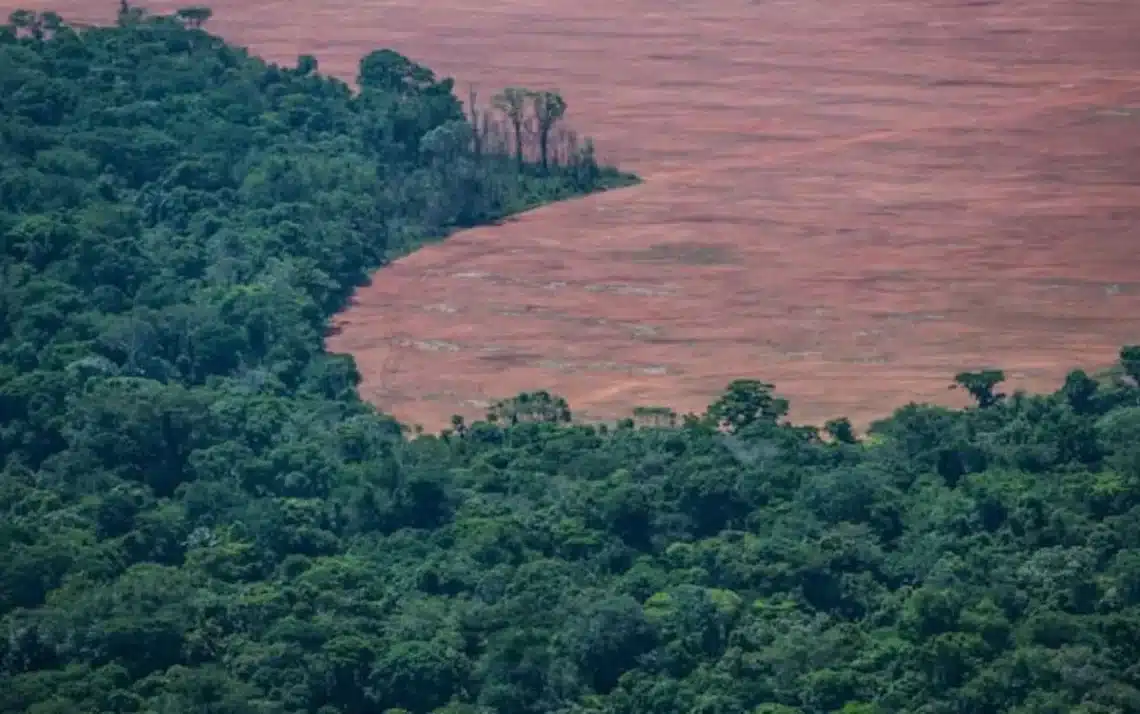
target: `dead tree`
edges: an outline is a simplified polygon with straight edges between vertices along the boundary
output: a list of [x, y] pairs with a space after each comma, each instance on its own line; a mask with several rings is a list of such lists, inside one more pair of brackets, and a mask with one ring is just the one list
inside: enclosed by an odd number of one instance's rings
[[544, 91], [531, 93], [532, 108], [538, 134], [539, 147], [541, 164], [544, 172], [549, 171], [549, 153], [551, 133], [557, 123], [562, 120], [565, 115], [567, 108], [566, 102], [557, 91]]
[[[472, 154], [477, 161], [481, 159], [483, 152], [484, 146], [483, 146], [486, 127], [486, 120], [479, 108], [478, 103], [478, 97], [475, 88], [470, 86], [468, 96], [468, 108], [472, 130]], [[481, 119], [483, 123], [481, 127]]]
[[523, 142], [523, 129], [527, 118], [526, 115], [527, 101], [531, 93], [524, 88], [505, 88], [501, 93], [494, 97], [492, 103], [495, 108], [502, 112], [513, 128], [517, 168], [521, 173], [524, 165]]

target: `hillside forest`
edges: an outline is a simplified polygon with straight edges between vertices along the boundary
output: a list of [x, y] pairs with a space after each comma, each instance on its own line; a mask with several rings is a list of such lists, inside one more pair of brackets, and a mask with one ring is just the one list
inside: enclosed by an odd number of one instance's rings
[[288, 67], [267, 63], [209, 33], [207, 7], [154, 16], [123, 1], [115, 26], [76, 28], [52, 13], [16, 12], [0, 32], [0, 712], [35, 714], [1118, 714], [1140, 712], [1140, 349], [1126, 345], [1115, 368], [1095, 376], [1075, 369], [1053, 394], [1003, 393], [997, 369], [946, 376], [975, 399], [967, 410], [912, 403], [859, 434], [840, 416], [819, 428], [789, 423], [787, 404], [759, 372], [731, 382], [701, 415], [630, 404], [630, 418], [611, 425], [578, 423], [564, 399], [540, 390], [504, 398], [473, 424], [457, 418], [441, 433], [416, 433], [359, 399], [354, 361], [322, 348], [329, 317], [385, 262], [458, 228], [491, 222], [539, 204], [633, 183], [564, 127], [567, 106], [557, 92], [516, 88], [460, 102], [452, 82], [390, 50], [373, 51], [361, 60], [356, 88], [321, 73], [310, 55]]

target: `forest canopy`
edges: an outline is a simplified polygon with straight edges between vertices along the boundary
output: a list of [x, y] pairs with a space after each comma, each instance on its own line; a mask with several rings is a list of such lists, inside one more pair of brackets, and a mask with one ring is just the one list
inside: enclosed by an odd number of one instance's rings
[[17, 12], [0, 33], [0, 711], [34, 714], [397, 714], [987, 714], [1140, 713], [1140, 347], [1125, 346], [1115, 370], [1093, 377], [1077, 369], [1052, 395], [1002, 394], [1000, 369], [947, 376], [976, 400], [969, 410], [911, 404], [860, 435], [840, 416], [818, 429], [787, 422], [788, 403], [758, 377], [733, 381], [702, 415], [636, 405], [617, 426], [577, 423], [566, 400], [540, 390], [502, 400], [475, 424], [458, 418], [442, 433], [415, 435], [359, 398], [354, 361], [322, 348], [329, 318], [382, 263], [460, 227], [493, 221], [538, 204], [632, 183], [635, 177], [598, 164], [591, 145], [564, 129], [565, 102], [556, 92], [509, 88], [481, 103], [457, 99], [452, 82], [388, 49], [363, 58], [355, 92], [304, 55], [291, 68], [267, 63], [207, 32], [208, 7], [158, 17], [124, 3], [116, 26], [76, 29], [52, 13]]

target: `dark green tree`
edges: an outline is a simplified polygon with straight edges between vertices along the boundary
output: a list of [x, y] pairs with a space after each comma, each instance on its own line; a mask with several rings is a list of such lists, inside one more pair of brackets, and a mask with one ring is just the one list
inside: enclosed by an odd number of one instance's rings
[[1140, 386], [1140, 345], [1126, 345], [1120, 350], [1119, 357], [1120, 364], [1124, 372], [1136, 385]]
[[176, 17], [183, 22], [190, 28], [195, 29], [201, 28], [211, 18], [213, 13], [211, 9], [205, 6], [195, 5], [181, 8], [176, 11]]
[[836, 443], [847, 444], [852, 444], [857, 443], [857, 438], [850, 420], [845, 417], [841, 417], [827, 421], [824, 428], [827, 433]]
[[737, 432], [755, 423], [774, 424], [788, 412], [788, 401], [773, 395], [774, 386], [754, 379], [741, 379], [731, 382], [727, 389], [708, 409], [707, 416], [714, 424], [731, 432]]
[[1000, 370], [984, 370], [976, 372], [961, 372], [954, 376], [954, 383], [950, 388], [960, 388], [966, 390], [975, 401], [980, 409], [994, 406], [1002, 401], [1006, 395], [995, 391], [996, 386], [1005, 381], [1005, 373]]

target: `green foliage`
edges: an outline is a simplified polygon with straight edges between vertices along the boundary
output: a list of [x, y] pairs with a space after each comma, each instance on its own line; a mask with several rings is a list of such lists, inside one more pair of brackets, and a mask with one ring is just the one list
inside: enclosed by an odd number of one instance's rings
[[772, 395], [773, 385], [750, 379], [740, 379], [732, 382], [724, 394], [710, 406], [709, 415], [716, 425], [731, 432], [737, 432], [754, 424], [773, 424], [788, 413], [788, 401]]
[[1140, 345], [1129, 345], [1123, 347], [1120, 352], [1120, 363], [1124, 372], [1135, 384], [1140, 385]]
[[965, 389], [977, 403], [979, 408], [985, 408], [990, 407], [1002, 400], [1006, 395], [994, 391], [995, 387], [1006, 379], [1003, 371], [999, 370], [985, 370], [978, 372], [961, 372], [955, 376], [953, 387]]
[[[984, 409], [953, 410], [912, 404], [874, 426], [861, 443], [842, 417], [817, 430], [785, 423], [789, 405], [761, 380], [737, 380], [700, 416], [646, 406], [618, 428], [575, 423], [565, 399], [539, 390], [494, 403], [486, 419], [419, 436], [359, 401], [354, 361], [322, 350], [327, 319], [376, 265], [454, 228], [628, 179], [594, 163], [588, 147], [518, 151], [509, 116], [500, 134], [473, 106], [467, 118], [448, 81], [388, 50], [361, 62], [359, 94], [319, 74], [311, 56], [292, 69], [265, 64], [205, 33], [203, 7], [153, 17], [124, 2], [118, 27], [75, 31], [49, 13], [18, 13], [0, 35], [0, 679], [0, 711], [9, 712], [332, 714], [723, 714], [1140, 712], [1140, 390], [1135, 347], [1122, 350], [1118, 375], [1098, 378], [1074, 371], [1055, 394], [997, 396], [998, 371], [958, 375]], [[562, 117], [560, 102], [520, 90], [495, 103]]]
[[558, 423], [571, 422], [572, 414], [566, 400], [544, 391], [524, 393], [510, 399], [500, 400], [493, 404], [488, 412], [488, 421], [494, 423], [502, 422], [516, 424], [521, 422]]
[[857, 438], [852, 424], [846, 417], [840, 417], [826, 421], [824, 428], [825, 431], [833, 441], [843, 444], [856, 444]]

